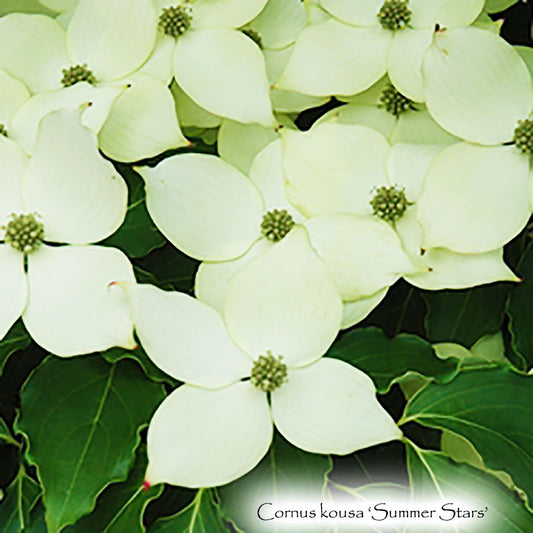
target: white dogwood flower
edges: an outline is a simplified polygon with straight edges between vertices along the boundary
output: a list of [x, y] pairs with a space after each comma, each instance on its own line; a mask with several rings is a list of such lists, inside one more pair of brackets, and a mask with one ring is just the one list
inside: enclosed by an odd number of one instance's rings
[[[359, 245], [361, 234], [356, 227], [353, 217], [379, 220], [401, 239], [402, 244], [416, 268], [403, 271], [403, 277], [419, 286], [429, 289], [462, 288], [498, 280], [517, 280], [503, 262], [501, 248], [522, 230], [529, 217], [528, 187], [527, 174], [514, 171], [528, 164], [520, 155], [508, 149], [505, 158], [494, 155], [490, 148], [458, 143], [446, 147], [440, 146], [397, 144], [391, 147], [380, 133], [365, 127], [339, 124], [332, 121], [316, 125], [308, 132], [282, 131], [284, 147], [284, 168], [288, 184], [288, 197], [301, 211], [310, 217], [305, 223], [313, 246], [328, 265], [344, 300], [357, 299], [363, 279], [357, 285], [354, 272], [366, 273], [366, 288], [383, 289], [383, 273], [377, 265], [391, 254], [385, 240], [376, 233], [370, 242]], [[499, 179], [485, 179], [488, 174], [497, 175]], [[509, 174], [518, 178], [509, 180]]]
[[234, 278], [227, 299], [224, 317], [208, 306], [184, 294], [165, 292], [151, 286], [128, 286], [127, 290], [134, 303], [136, 331], [142, 344], [153, 361], [166, 372], [187, 383], [173, 392], [159, 407], [151, 420], [147, 438], [149, 463], [145, 479], [151, 484], [163, 482], [189, 487], [201, 487], [222, 485], [238, 478], [252, 469], [267, 452], [272, 440], [274, 425], [289, 442], [309, 452], [343, 454], [401, 437], [401, 432], [376, 399], [373, 383], [366, 375], [346, 363], [330, 358], [322, 358], [337, 334], [341, 317], [341, 302], [323, 264], [309, 249], [305, 230], [298, 229], [266, 253], [264, 261], [251, 263]]
[[415, 101], [424, 101], [424, 95], [421, 68], [424, 54], [430, 45], [436, 25], [447, 28], [467, 26], [473, 22], [482, 10], [484, 4], [483, 0], [442, 0], [438, 1], [418, 0], [321, 0], [320, 5], [335, 17], [321, 23], [309, 26], [301, 33], [292, 56], [278, 86], [312, 95], [353, 95], [366, 89], [388, 72], [395, 87], [407, 97]]
[[[26, 328], [37, 343], [54, 354], [68, 356], [102, 350], [118, 345], [130, 348], [134, 346], [131, 317], [123, 293], [118, 289], [107, 286], [114, 280], [134, 281], [132, 267], [125, 255], [117, 249], [88, 245], [108, 237], [120, 226], [126, 213], [127, 186], [111, 165], [99, 155], [95, 135], [80, 123], [80, 110], [61, 110], [48, 116], [41, 123], [34, 152], [29, 158], [16, 142], [0, 135], [1, 175], [0, 219], [1, 223], [0, 244], [0, 338], [4, 336], [20, 315]], [[69, 246], [55, 246], [65, 242]]]
[[54, 19], [41, 15], [10, 14], [0, 19], [0, 66], [24, 83], [34, 96], [18, 127], [24, 131], [31, 130], [25, 141], [25, 149], [30, 152], [39, 120], [48, 113], [64, 106], [91, 102], [94, 109], [101, 107], [98, 121], [91, 123], [96, 133], [103, 126], [99, 140], [101, 148], [108, 156], [121, 161], [133, 161], [156, 155], [167, 149], [185, 146], [187, 142], [180, 130], [174, 110], [174, 103], [167, 86], [169, 81], [156, 76], [161, 69], [153, 67], [153, 72], [138, 72], [152, 54], [156, 40], [157, 17], [150, 0], [79, 0], [65, 29]]
[[258, 123], [269, 127], [274, 124], [264, 60], [259, 46], [242, 31], [238, 30], [261, 12], [268, 0], [152, 0], [159, 17], [157, 25], [162, 36], [162, 46], [173, 46], [171, 61], [174, 75], [179, 85], [198, 105], [214, 114], [247, 123]]

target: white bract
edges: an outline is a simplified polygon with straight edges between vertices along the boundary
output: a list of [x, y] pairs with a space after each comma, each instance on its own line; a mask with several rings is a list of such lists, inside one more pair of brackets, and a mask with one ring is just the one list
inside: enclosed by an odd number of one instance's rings
[[[124, 296], [118, 288], [108, 287], [113, 280], [134, 281], [133, 270], [126, 256], [116, 249], [89, 245], [110, 236], [120, 225], [126, 213], [127, 187], [112, 165], [99, 155], [95, 135], [80, 123], [80, 110], [62, 110], [46, 117], [41, 123], [35, 148], [30, 159], [14, 140], [0, 136], [1, 185], [0, 210], [1, 232], [0, 257], [0, 298], [2, 302], [0, 313], [0, 339], [21, 315], [25, 326], [36, 342], [55, 355], [68, 356], [102, 350], [118, 345], [130, 348], [134, 346], [131, 317]], [[54, 243], [66, 243], [70, 245], [57, 247]]]
[[266, 4], [266, 0], [152, 0], [159, 17], [158, 25], [162, 47], [172, 46], [171, 58], [173, 73], [180, 87], [201, 107], [216, 115], [247, 123], [258, 123], [269, 127], [274, 124], [264, 60], [259, 46], [239, 29], [258, 15]]
[[[48, 113], [66, 106], [90, 102], [97, 110], [98, 120], [83, 121], [97, 133], [103, 125], [99, 141], [103, 151], [115, 160], [132, 161], [155, 155], [167, 149], [186, 145], [187, 141], [181, 133], [174, 111], [174, 103], [160, 68], [147, 61], [154, 48], [156, 40], [156, 14], [150, 0], [80, 0], [76, 6], [66, 30], [54, 19], [41, 15], [10, 14], [0, 19], [0, 66], [12, 75], [24, 82], [34, 96], [16, 127], [27, 133], [23, 141], [26, 150], [31, 152], [39, 120]], [[145, 70], [141, 73], [139, 69], [144, 66]]]
[[341, 301], [322, 263], [309, 248], [305, 231], [299, 228], [265, 253], [262, 261], [253, 261], [232, 280], [223, 317], [207, 305], [181, 293], [167, 293], [150, 286], [125, 286], [135, 306], [135, 327], [142, 344], [154, 362], [167, 373], [185, 382], [161, 404], [151, 421], [147, 436], [149, 463], [146, 478], [149, 483], [165, 482], [188, 487], [201, 487], [221, 485], [236, 479], [252, 469], [266, 453], [271, 443], [274, 425], [289, 442], [309, 452], [343, 454], [401, 437], [401, 432], [375, 398], [375, 388], [368, 377], [348, 364], [334, 359], [322, 358], [337, 334], [341, 318]]
[[403, 94], [414, 101], [424, 101], [423, 84], [421, 70], [423, 56], [431, 42], [436, 25], [447, 28], [469, 25], [477, 18], [484, 4], [483, 0], [321, 0], [321, 6], [336, 18], [307, 27], [297, 40], [294, 52], [278, 86], [287, 89], [314, 95], [351, 95], [365, 90], [387, 73], [395, 86]]

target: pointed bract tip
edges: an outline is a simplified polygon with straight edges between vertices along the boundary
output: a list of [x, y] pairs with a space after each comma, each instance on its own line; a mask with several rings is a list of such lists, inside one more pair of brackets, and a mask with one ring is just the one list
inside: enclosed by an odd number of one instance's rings
[[145, 480], [142, 485], [143, 489], [146, 491], [148, 491], [150, 489], [151, 485], [148, 481]]

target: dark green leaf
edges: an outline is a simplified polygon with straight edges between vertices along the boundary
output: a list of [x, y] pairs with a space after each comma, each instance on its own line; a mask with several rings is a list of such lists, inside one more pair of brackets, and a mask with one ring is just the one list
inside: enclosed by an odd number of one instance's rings
[[408, 334], [401, 334], [393, 339], [388, 339], [382, 331], [376, 328], [356, 329], [343, 333], [339, 339], [332, 345], [327, 355], [347, 362], [363, 371], [372, 378], [378, 390], [383, 393], [388, 391], [393, 383], [410, 371], [441, 381], [448, 381], [456, 375], [458, 370], [458, 360], [454, 358], [443, 360], [437, 357], [431, 345], [424, 340], [416, 336]]
[[444, 342], [454, 342], [469, 347], [485, 335], [497, 332], [501, 328], [506, 297], [510, 288], [509, 284], [498, 283], [473, 288], [467, 290], [453, 291], [449, 290], [433, 292], [427, 292], [423, 295], [428, 304], [429, 310], [426, 320], [428, 339], [431, 343]]
[[533, 365], [533, 292], [533, 244], [530, 243], [517, 266], [517, 273], [524, 281], [513, 288], [510, 294], [507, 306], [506, 311], [510, 319], [509, 326], [512, 342], [512, 348], [521, 358], [525, 362], [526, 370], [530, 369]]
[[44, 502], [46, 509], [46, 520], [50, 531], [56, 531], [75, 522], [93, 509], [96, 497], [108, 483], [125, 480], [133, 460], [133, 453], [139, 442], [139, 429], [148, 423], [153, 412], [164, 396], [162, 387], [146, 378], [135, 363], [126, 360], [111, 366], [95, 355], [68, 359], [49, 358], [35, 370], [22, 390], [22, 414], [16, 428], [27, 436], [29, 441], [27, 459], [38, 467], [38, 473], [44, 489]]
[[129, 194], [128, 209], [124, 223], [121, 226], [113, 235], [103, 242], [107, 245], [117, 247], [123, 251], [129, 256], [134, 258], [139, 257], [143, 257], [151, 251], [165, 244], [166, 240], [159, 231], [150, 217], [146, 208], [145, 197], [144, 184], [140, 176], [129, 166], [117, 164], [117, 168], [128, 184]]
[[18, 351], [26, 349], [31, 342], [31, 338], [24, 328], [21, 320], [18, 320], [13, 326], [8, 333], [0, 343], [0, 374], [2, 373], [5, 363], [9, 357], [9, 356]]
[[450, 383], [445, 385], [429, 384], [412, 398], [406, 406], [403, 422], [414, 421], [426, 426], [451, 431], [464, 437], [471, 442], [490, 470], [502, 470], [510, 474], [517, 486], [527, 493], [531, 502], [533, 493], [533, 433], [530, 429], [533, 412], [532, 380], [507, 369], [485, 369], [463, 372]]
[[175, 515], [156, 521], [153, 526], [149, 529], [150, 533], [225, 533], [229, 531], [228, 527], [225, 522], [219, 505], [213, 499], [211, 492], [207, 489], [200, 489], [192, 503], [187, 507]]
[[0, 4], [0, 16], [3, 16], [7, 14], [17, 12], [35, 14], [43, 14], [51, 16], [55, 16], [55, 13], [47, 8], [37, 0], [3, 0]]
[[222, 508], [227, 516], [241, 529], [246, 532], [263, 531], [266, 526], [268, 531], [274, 531], [268, 522], [262, 522], [257, 515], [257, 511], [260, 505], [266, 502], [275, 502], [276, 498], [283, 498], [285, 502], [292, 497], [299, 498], [303, 492], [311, 498], [315, 496], [320, 499], [322, 489], [325, 485], [327, 476], [332, 467], [330, 456], [307, 453], [291, 445], [280, 436], [276, 434], [274, 441], [269, 452], [256, 468], [247, 475], [232, 483], [219, 489]]
[[[458, 527], [452, 531], [466, 532], [471, 531], [493, 533], [524, 533], [530, 531], [533, 518], [515, 493], [508, 490], [501, 482], [491, 475], [465, 464], [458, 465], [440, 452], [422, 450], [409, 443], [407, 447], [407, 458], [412, 490], [415, 501], [430, 499], [441, 501], [441, 495], [451, 502], [459, 503], [458, 499], [469, 503], [482, 511], [487, 510], [482, 519], [464, 519], [454, 523]], [[443, 531], [450, 531], [449, 523], [444, 523]], [[450, 517], [450, 512], [443, 516]], [[434, 506], [440, 509], [440, 504]], [[432, 533], [438, 529], [432, 528]]]
[[21, 469], [15, 479], [7, 490], [3, 500], [0, 504], [0, 523], [2, 527], [2, 533], [18, 533], [24, 529], [29, 523], [29, 514], [39, 499], [41, 492], [40, 486]]
[[107, 361], [111, 363], [115, 363], [124, 359], [130, 359], [136, 361], [140, 366], [147, 377], [156, 382], [165, 382], [177, 387], [178, 382], [158, 368], [151, 360], [146, 353], [140, 344], [135, 350], [129, 350], [122, 348], [113, 348], [101, 353], [102, 357]]
[[80, 520], [74, 525], [66, 528], [64, 533], [92, 533], [96, 532], [109, 533], [141, 533], [145, 530], [142, 524], [143, 511], [149, 502], [160, 495], [163, 489], [162, 485], [153, 486], [147, 490], [142, 486], [147, 466], [147, 460], [145, 447], [141, 446], [138, 451], [135, 463], [126, 481], [110, 485], [98, 498], [95, 508], [91, 513]]
[[166, 289], [170, 287], [182, 292], [193, 294], [194, 281], [199, 262], [187, 256], [169, 244], [166, 246], [152, 252], [147, 256], [137, 262], [138, 266], [152, 275], [155, 279], [157, 286], [161, 288]]
[[401, 332], [405, 332], [423, 336], [425, 336], [425, 326], [424, 319], [427, 312], [426, 304], [421, 295], [421, 291], [413, 287], [403, 280], [399, 280], [394, 286], [390, 288], [383, 302], [360, 324], [363, 326], [376, 326], [383, 330], [387, 336], [392, 337]]

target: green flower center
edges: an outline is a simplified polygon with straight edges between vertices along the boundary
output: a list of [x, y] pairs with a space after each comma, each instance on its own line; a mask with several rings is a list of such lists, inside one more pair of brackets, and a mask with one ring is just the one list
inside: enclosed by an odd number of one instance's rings
[[5, 125], [0, 123], [0, 135], [7, 137], [8, 135], [7, 130], [5, 126]]
[[164, 32], [164, 33], [173, 37], [178, 37], [182, 35], [191, 27], [192, 19], [192, 12], [191, 7], [187, 1], [183, 5], [173, 6], [163, 8], [159, 18], [158, 26], [160, 30]]
[[264, 392], [271, 392], [280, 387], [287, 379], [287, 366], [282, 361], [282, 357], [274, 357], [269, 349], [264, 357], [262, 354], [254, 364], [252, 369], [250, 381], [253, 385]]
[[374, 196], [370, 202], [371, 205], [376, 216], [387, 222], [393, 223], [400, 219], [404, 214], [407, 208], [411, 204], [407, 199], [404, 188], [402, 188], [395, 186], [387, 187], [383, 186], [376, 189]]
[[523, 153], [528, 155], [533, 154], [533, 119], [526, 119], [524, 120], [520, 120], [517, 127], [514, 132], [513, 140], [517, 148]]
[[413, 101], [404, 96], [390, 83], [388, 83], [386, 88], [382, 91], [379, 102], [378, 107], [383, 108], [389, 113], [396, 117], [410, 110], [416, 110], [416, 108]]
[[7, 225], [1, 228], [6, 230], [4, 239], [6, 243], [10, 244], [14, 249], [27, 254], [36, 250], [40, 245], [44, 239], [44, 227], [42, 223], [38, 222], [33, 214], [24, 214], [18, 215], [12, 214], [11, 219]]
[[395, 31], [404, 28], [409, 25], [412, 16], [412, 12], [407, 6], [409, 0], [385, 0], [377, 16], [378, 19], [383, 28], [388, 30]]
[[262, 37], [261, 36], [258, 32], [253, 29], [250, 28], [246, 28], [242, 30], [243, 35], [244, 34], [257, 44], [260, 49], [263, 49]]
[[92, 85], [94, 85], [98, 82], [90, 69], [89, 70], [86, 63], [81, 65], [76, 65], [62, 70], [63, 76], [61, 80], [61, 84], [65, 87], [69, 87], [74, 85], [80, 82], [86, 82]]
[[283, 239], [291, 230], [295, 224], [293, 219], [286, 209], [281, 210], [275, 209], [265, 214], [261, 223], [261, 233], [268, 239], [273, 242], [277, 242]]

